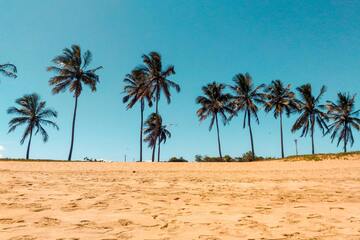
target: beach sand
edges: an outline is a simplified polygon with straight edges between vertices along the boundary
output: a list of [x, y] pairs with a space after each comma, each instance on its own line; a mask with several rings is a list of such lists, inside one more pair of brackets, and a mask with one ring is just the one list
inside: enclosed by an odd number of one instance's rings
[[0, 161], [0, 240], [74, 240], [157, 239], [205, 239], [209, 240], [224, 239], [360, 239], [360, 158], [344, 160], [305, 161], [286, 162], [282, 161], [271, 161], [244, 163], [101, 163], [29, 162]]

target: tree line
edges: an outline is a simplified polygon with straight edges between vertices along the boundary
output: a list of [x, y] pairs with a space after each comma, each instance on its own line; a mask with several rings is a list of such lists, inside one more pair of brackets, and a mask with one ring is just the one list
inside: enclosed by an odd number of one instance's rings
[[[249, 73], [238, 73], [233, 78], [233, 84], [228, 85], [221, 83], [213, 82], [202, 87], [202, 95], [196, 98], [196, 102], [200, 107], [196, 113], [200, 121], [210, 118], [209, 130], [216, 126], [219, 156], [222, 157], [219, 123], [221, 121], [225, 125], [243, 112], [242, 126], [249, 129], [252, 159], [256, 159], [252, 129], [252, 120], [259, 124], [258, 112], [263, 108], [267, 113], [272, 112], [275, 119], [279, 119], [281, 155], [284, 158], [283, 117], [298, 114], [299, 116], [291, 128], [292, 132], [301, 131], [301, 137], [305, 137], [309, 134], [311, 138], [312, 154], [315, 154], [314, 133], [317, 125], [324, 135], [330, 135], [332, 141], [337, 140], [337, 145], [343, 142], [343, 151], [347, 151], [348, 144], [353, 145], [354, 141], [353, 129], [360, 131], [360, 120], [357, 116], [360, 110], [355, 110], [355, 95], [339, 92], [335, 102], [327, 101], [322, 104], [321, 100], [327, 89], [323, 85], [318, 95], [314, 95], [311, 84], [305, 84], [296, 88], [297, 95], [292, 90], [290, 84], [286, 85], [280, 80], [274, 80], [268, 85], [262, 84], [255, 86]], [[127, 109], [132, 109], [138, 102], [140, 113], [139, 150], [139, 161], [143, 162], [143, 141], [152, 149], [152, 162], [154, 162], [157, 148], [157, 160], [160, 161], [161, 145], [167, 141], [171, 136], [168, 126], [164, 124], [159, 109], [159, 104], [162, 95], [167, 103], [171, 103], [171, 91], [180, 92], [180, 85], [168, 78], [175, 74], [175, 69], [174, 65], [163, 66], [162, 57], [158, 52], [151, 52], [142, 56], [142, 63], [137, 66], [124, 78], [123, 99]], [[72, 45], [52, 60], [53, 65], [46, 69], [55, 75], [49, 79], [49, 84], [52, 88], [52, 93], [57, 94], [68, 90], [74, 98], [74, 105], [69, 155], [68, 160], [72, 159], [75, 131], [76, 116], [78, 105], [78, 101], [84, 86], [88, 86], [92, 92], [96, 91], [99, 78], [97, 71], [103, 69], [102, 65], [91, 69], [92, 53], [88, 50], [82, 53], [79, 45]], [[25, 125], [25, 130], [20, 142], [22, 144], [29, 138], [26, 156], [28, 160], [32, 136], [40, 133], [44, 142], [48, 141], [48, 134], [45, 129], [46, 125], [59, 129], [56, 123], [50, 119], [58, 117], [57, 111], [46, 107], [46, 102], [41, 100], [38, 94], [34, 93], [25, 95], [15, 101], [17, 105], [8, 109], [7, 113], [16, 115], [9, 123], [9, 132], [14, 131], [18, 126]], [[0, 73], [8, 77], [17, 78], [17, 67], [12, 64], [0, 64]], [[152, 108], [154, 104], [155, 111], [144, 120], [144, 113], [145, 107]]]
[[324, 135], [330, 134], [332, 142], [337, 138], [337, 146], [343, 141], [343, 149], [346, 153], [349, 142], [353, 146], [354, 140], [353, 129], [360, 131], [360, 119], [356, 117], [360, 111], [355, 109], [355, 95], [340, 92], [338, 93], [336, 102], [328, 101], [322, 104], [321, 99], [326, 91], [326, 87], [322, 86], [318, 95], [314, 94], [311, 84], [305, 84], [296, 88], [298, 96], [291, 89], [291, 85], [286, 85], [280, 80], [273, 80], [268, 86], [264, 84], [255, 86], [249, 73], [241, 74], [241, 73], [234, 75], [232, 86], [214, 82], [207, 85], [202, 88], [203, 95], [196, 98], [196, 103], [202, 106], [196, 111], [200, 121], [210, 118], [210, 122], [209, 131], [216, 124], [219, 155], [221, 159], [222, 157], [218, 117], [225, 125], [242, 112], [243, 114], [243, 128], [248, 127], [251, 146], [252, 159], [255, 160], [255, 155], [254, 142], [251, 125], [252, 119], [259, 125], [258, 111], [263, 108], [267, 112], [272, 112], [275, 119], [279, 119], [281, 155], [284, 159], [283, 128], [283, 115], [288, 117], [292, 114], [298, 114], [299, 116], [291, 128], [291, 132], [301, 131], [301, 137], [306, 137], [309, 133], [311, 138], [312, 154], [315, 154], [314, 137], [315, 127], [318, 126]]

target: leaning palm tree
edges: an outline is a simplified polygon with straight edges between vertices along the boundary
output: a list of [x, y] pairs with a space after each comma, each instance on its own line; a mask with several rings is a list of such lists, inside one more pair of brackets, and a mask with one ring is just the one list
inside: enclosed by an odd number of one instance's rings
[[233, 112], [230, 104], [232, 96], [228, 93], [224, 93], [225, 85], [220, 83], [213, 82], [213, 83], [207, 85], [201, 88], [204, 95], [196, 97], [196, 103], [202, 105], [197, 111], [197, 115], [201, 122], [211, 116], [210, 126], [209, 127], [209, 132], [212, 128], [215, 121], [217, 131], [218, 149], [220, 158], [222, 159], [221, 145], [220, 138], [218, 118], [220, 116], [223, 121], [224, 125], [228, 122], [228, 114], [232, 114]]
[[0, 74], [1, 74], [7, 77], [11, 77], [15, 78], [17, 77], [16, 72], [17, 74], [17, 69], [15, 65], [7, 63], [8, 64], [0, 64]]
[[48, 134], [44, 128], [44, 126], [48, 125], [53, 127], [59, 129], [56, 123], [48, 119], [57, 117], [57, 112], [49, 108], [46, 108], [46, 101], [41, 101], [39, 95], [35, 93], [23, 96], [15, 101], [20, 107], [11, 107], [7, 110], [8, 114], [14, 114], [18, 115], [9, 121], [9, 133], [15, 130], [19, 126], [26, 125], [25, 131], [20, 142], [22, 145], [28, 136], [29, 138], [26, 155], [26, 159], [29, 159], [30, 147], [33, 134], [35, 130], [35, 134], [40, 133], [44, 142], [47, 142], [48, 138]]
[[78, 97], [82, 94], [83, 85], [87, 85], [91, 88], [92, 92], [96, 92], [96, 86], [99, 81], [99, 77], [95, 72], [103, 67], [92, 68], [94, 69], [89, 69], [89, 65], [92, 59], [92, 54], [88, 49], [82, 56], [80, 46], [76, 45], [72, 45], [70, 50], [68, 47], [63, 50], [63, 54], [56, 57], [52, 60], [55, 66], [51, 66], [46, 69], [57, 74], [49, 80], [49, 85], [54, 86], [51, 93], [56, 94], [68, 90], [73, 93], [75, 99], [75, 103], [73, 116], [72, 127], [71, 143], [68, 158], [69, 162], [72, 157], [74, 138], [75, 123], [78, 103]]
[[151, 52], [147, 55], [142, 56], [148, 76], [151, 88], [151, 95], [155, 98], [156, 112], [154, 113], [158, 113], [158, 107], [160, 96], [162, 91], [168, 103], [172, 102], [171, 101], [171, 97], [170, 88], [174, 88], [178, 93], [180, 90], [180, 86], [173, 81], [167, 78], [175, 73], [174, 66], [172, 65], [168, 66], [163, 70], [161, 55], [156, 52]]
[[259, 120], [257, 114], [259, 110], [257, 104], [264, 102], [264, 98], [265, 96], [260, 90], [265, 87], [264, 83], [258, 86], [254, 86], [252, 79], [249, 73], [242, 74], [236, 74], [233, 78], [235, 85], [229, 87], [233, 90], [234, 94], [232, 103], [234, 112], [235, 115], [240, 111], [244, 111], [243, 128], [247, 127], [246, 126], [246, 120], [249, 130], [251, 145], [252, 155], [252, 159], [255, 160], [255, 155], [253, 139], [251, 124], [251, 117], [253, 116], [259, 125]]
[[268, 112], [273, 111], [276, 120], [279, 116], [280, 124], [280, 129], [281, 151], [281, 155], [284, 159], [284, 154], [283, 131], [283, 122], [282, 118], [284, 111], [288, 117], [294, 112], [294, 110], [298, 109], [298, 105], [296, 103], [295, 94], [291, 90], [291, 85], [284, 86], [281, 80], [273, 80], [270, 85], [265, 88], [265, 97], [266, 101], [264, 103], [265, 107], [265, 111]]
[[347, 152], [347, 144], [350, 143], [352, 147], [354, 143], [354, 139], [352, 129], [353, 128], [359, 131], [360, 129], [360, 118], [357, 118], [358, 113], [359, 115], [360, 110], [354, 110], [355, 104], [355, 95], [351, 96], [349, 94], [341, 93], [337, 93], [338, 98], [336, 102], [327, 101], [326, 107], [328, 111], [327, 113], [329, 118], [332, 122], [329, 127], [326, 133], [332, 133], [331, 136], [332, 142], [337, 136], [338, 140], [337, 145], [338, 147], [342, 140], [343, 142], [343, 148], [344, 152]]
[[171, 134], [169, 130], [168, 130], [166, 125], [164, 125], [160, 124], [158, 140], [158, 163], [160, 160], [160, 147], [161, 143], [166, 143], [167, 139], [167, 138], [171, 138]]
[[327, 127], [326, 120], [327, 122], [327, 117], [325, 112], [323, 112], [324, 106], [320, 104], [320, 100], [326, 91], [326, 87], [324, 86], [321, 87], [320, 92], [316, 97], [313, 94], [311, 84], [306, 84], [296, 88], [299, 93], [300, 97], [297, 101], [299, 105], [300, 116], [295, 122], [292, 128], [292, 132], [302, 129], [301, 137], [306, 137], [309, 131], [310, 131], [312, 147], [312, 154], [316, 153], [315, 152], [314, 143], [314, 138], [315, 124], [317, 124], [324, 134]]
[[[146, 136], [144, 140], [146, 143], [147, 141], [149, 145], [153, 150], [156, 146], [157, 141], [158, 143], [158, 163], [160, 160], [160, 145], [163, 141], [165, 143], [167, 139], [171, 137], [171, 133], [167, 130], [166, 126], [162, 124], [162, 119], [160, 115], [156, 113], [152, 113], [145, 122], [146, 128], [143, 132], [147, 135]], [[152, 161], [153, 163], [155, 159], [155, 155], [153, 153], [152, 157]]]
[[145, 105], [145, 101], [146, 99], [150, 108], [152, 105], [150, 90], [148, 86], [148, 80], [146, 72], [143, 68], [136, 68], [130, 73], [132, 74], [127, 74], [124, 80], [125, 85], [124, 88], [124, 93], [126, 94], [123, 98], [123, 103], [127, 103], [127, 109], [131, 108], [140, 100], [140, 112], [141, 118], [140, 116], [141, 121], [140, 130], [140, 162], [142, 162], [142, 148], [143, 136], [142, 138], [143, 130], [143, 116]]

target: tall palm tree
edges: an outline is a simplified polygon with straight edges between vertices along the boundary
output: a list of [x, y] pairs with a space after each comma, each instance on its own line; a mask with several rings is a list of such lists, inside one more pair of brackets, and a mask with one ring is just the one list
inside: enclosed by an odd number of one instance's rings
[[264, 102], [265, 95], [259, 91], [266, 86], [263, 84], [255, 87], [253, 83], [252, 78], [249, 73], [241, 74], [236, 74], [233, 78], [235, 85], [230, 86], [234, 93], [233, 101], [232, 102], [234, 113], [236, 114], [240, 111], [244, 111], [243, 128], [247, 127], [246, 126], [246, 120], [249, 130], [251, 145], [252, 155], [252, 159], [255, 160], [255, 155], [253, 139], [251, 124], [251, 117], [253, 116], [259, 125], [259, 120], [257, 114], [259, 110], [257, 104]]
[[68, 158], [69, 162], [72, 157], [74, 138], [75, 123], [78, 103], [78, 97], [82, 94], [83, 85], [89, 86], [93, 93], [96, 91], [96, 86], [99, 81], [99, 77], [95, 72], [103, 67], [100, 66], [95, 68], [89, 69], [89, 65], [92, 60], [92, 54], [88, 49], [82, 56], [80, 46], [76, 45], [72, 45], [70, 49], [65, 47], [62, 54], [56, 57], [52, 60], [55, 66], [51, 66], [46, 69], [57, 74], [49, 80], [49, 85], [54, 86], [51, 93], [56, 94], [66, 91], [67, 89], [74, 94], [75, 102], [73, 115], [72, 128], [71, 143]]
[[[172, 80], [168, 79], [170, 76], [175, 74], [174, 66], [172, 65], [163, 68], [162, 59], [160, 54], [156, 52], [151, 52], [147, 55], [142, 55], [144, 66], [147, 72], [151, 91], [151, 95], [155, 100], [155, 113], [159, 114], [158, 106], [161, 94], [163, 93], [168, 103], [172, 102], [171, 101], [171, 97], [170, 88], [174, 88], [178, 92], [180, 92], [180, 86]], [[155, 153], [155, 148], [153, 148], [153, 156]]]
[[160, 54], [156, 52], [151, 52], [147, 55], [142, 56], [146, 71], [147, 71], [148, 77], [151, 87], [151, 93], [155, 100], [156, 109], [156, 113], [158, 113], [158, 106], [161, 94], [162, 91], [168, 103], [172, 102], [171, 101], [171, 97], [170, 88], [174, 88], [178, 92], [180, 92], [180, 86], [173, 81], [168, 79], [171, 75], [175, 74], [174, 65], [167, 66], [164, 70], [162, 64], [162, 59]]
[[283, 122], [282, 118], [284, 111], [288, 117], [294, 112], [294, 110], [298, 109], [298, 105], [296, 104], [295, 95], [291, 90], [291, 85], [284, 86], [281, 80], [273, 80], [270, 85], [265, 88], [265, 96], [266, 100], [264, 103], [265, 107], [265, 111], [268, 112], [273, 111], [276, 120], [279, 116], [280, 122], [280, 128], [281, 150], [281, 155], [284, 159], [284, 154], [283, 131]]
[[349, 141], [352, 147], [354, 140], [352, 129], [353, 128], [359, 131], [360, 129], [360, 118], [357, 118], [358, 113], [359, 115], [360, 110], [354, 110], [355, 104], [355, 96], [357, 95], [350, 96], [350, 94], [338, 93], [337, 95], [338, 97], [336, 102], [327, 101], [326, 107], [328, 111], [327, 113], [329, 118], [333, 121], [329, 126], [327, 133], [331, 133], [332, 131], [331, 138], [333, 142], [336, 137], [338, 138], [337, 147], [342, 140], [344, 145], [343, 148], [344, 152], [347, 152], [347, 145]]
[[197, 111], [197, 115], [201, 122], [211, 116], [210, 126], [209, 127], [209, 132], [212, 128], [215, 121], [217, 131], [218, 149], [220, 158], [222, 159], [221, 145], [220, 138], [218, 118], [220, 116], [223, 121], [224, 125], [227, 123], [228, 118], [227, 114], [232, 114], [233, 112], [230, 104], [232, 96], [228, 93], [224, 93], [225, 85], [220, 83], [213, 82], [201, 88], [204, 95], [196, 97], [196, 103], [202, 105]]
[[7, 77], [11, 77], [15, 78], [17, 77], [16, 72], [17, 74], [17, 69], [15, 65], [7, 63], [8, 64], [0, 64], [0, 74], [1, 74]]
[[20, 107], [11, 107], [7, 110], [8, 114], [13, 114], [18, 115], [9, 121], [9, 133], [15, 130], [19, 126], [26, 125], [25, 131], [20, 142], [22, 145], [28, 136], [29, 138], [28, 145], [26, 155], [26, 159], [29, 159], [29, 155], [31, 142], [33, 133], [35, 130], [35, 135], [40, 132], [43, 138], [43, 142], [47, 142], [48, 138], [48, 134], [43, 127], [48, 125], [53, 127], [59, 129], [56, 123], [48, 119], [57, 117], [57, 112], [49, 108], [46, 108], [46, 101], [41, 101], [39, 95], [34, 93], [30, 95], [25, 95], [15, 101]]
[[306, 137], [309, 131], [310, 131], [312, 147], [312, 154], [316, 153], [315, 152], [314, 145], [314, 138], [315, 124], [317, 124], [324, 134], [327, 127], [326, 120], [327, 122], [327, 117], [325, 112], [323, 112], [324, 106], [320, 104], [320, 100], [326, 91], [326, 87], [324, 86], [321, 87], [320, 92], [316, 97], [313, 94], [311, 84], [305, 84], [297, 88], [300, 96], [297, 101], [299, 105], [300, 116], [295, 122], [292, 128], [292, 133], [302, 128], [302, 132], [301, 137]]
[[141, 116], [140, 135], [140, 162], [142, 162], [142, 144], [143, 140], [142, 136], [143, 132], [143, 116], [145, 105], [145, 101], [146, 99], [150, 108], [152, 105], [150, 90], [148, 86], [148, 80], [146, 72], [143, 68], [136, 68], [129, 74], [127, 74], [124, 80], [125, 85], [124, 88], [124, 93], [126, 94], [123, 98], [123, 103], [127, 103], [127, 109], [132, 108], [136, 103], [136, 102], [140, 101], [140, 112]]
[[[150, 147], [154, 149], [156, 146], [157, 141], [158, 143], [158, 163], [160, 160], [160, 145], [163, 141], [165, 143], [167, 139], [171, 137], [171, 134], [165, 125], [162, 124], [162, 119], [160, 115], [155, 113], [152, 113], [145, 122], [146, 128], [143, 132], [147, 135], [143, 141], [148, 142], [149, 146]], [[154, 162], [155, 158], [154, 153], [152, 156], [152, 162]]]

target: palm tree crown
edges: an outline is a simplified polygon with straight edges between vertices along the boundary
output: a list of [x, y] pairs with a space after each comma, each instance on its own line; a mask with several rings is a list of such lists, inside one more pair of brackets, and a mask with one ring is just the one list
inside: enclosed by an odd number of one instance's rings
[[11, 77], [15, 78], [17, 77], [16, 72], [17, 74], [17, 69], [15, 65], [7, 63], [8, 64], [0, 64], [0, 74], [1, 74], [7, 77]]
[[240, 111], [244, 111], [243, 128], [247, 127], [246, 126], [246, 121], [247, 121], [249, 129], [251, 144], [253, 159], [255, 158], [253, 139], [251, 125], [251, 117], [254, 116], [256, 121], [259, 125], [258, 112], [258, 108], [257, 103], [263, 103], [265, 95], [260, 91], [266, 85], [262, 84], [258, 86], [254, 86], [252, 79], [249, 73], [241, 74], [234, 75], [233, 80], [236, 85], [230, 86], [234, 93], [232, 104], [234, 110], [234, 114], [236, 114]]
[[265, 111], [268, 112], [273, 111], [275, 119], [280, 118], [280, 124], [281, 146], [281, 154], [284, 159], [284, 151], [282, 121], [282, 116], [284, 111], [288, 117], [296, 109], [298, 109], [298, 105], [296, 102], [294, 91], [293, 93], [290, 88], [290, 84], [285, 87], [281, 80], [273, 80], [269, 86], [265, 88], [265, 96], [266, 100], [264, 103], [265, 107]]
[[57, 74], [49, 80], [49, 84], [53, 86], [52, 92], [55, 94], [62, 92], [68, 89], [72, 92], [74, 92], [74, 96], [79, 97], [82, 91], [82, 85], [88, 85], [92, 91], [96, 91], [96, 85], [99, 81], [99, 77], [95, 72], [103, 67], [102, 66], [92, 69], [88, 69], [89, 65], [92, 60], [92, 54], [88, 49], [82, 56], [80, 46], [76, 45], [72, 45], [70, 50], [68, 47], [63, 50], [63, 54], [58, 56], [53, 59], [53, 63], [57, 66], [51, 66], [46, 69]]
[[20, 107], [11, 107], [7, 110], [8, 114], [13, 114], [18, 115], [9, 121], [9, 132], [14, 131], [17, 127], [22, 125], [26, 125], [25, 131], [21, 139], [20, 143], [23, 144], [27, 137], [29, 137], [29, 143], [27, 153], [27, 160], [29, 157], [29, 152], [32, 135], [35, 129], [35, 134], [40, 133], [44, 142], [48, 141], [48, 134], [45, 129], [44, 126], [48, 125], [53, 127], [59, 129], [56, 123], [48, 119], [57, 117], [57, 112], [53, 110], [46, 107], [46, 101], [40, 101], [39, 95], [35, 93], [23, 96], [15, 101]]
[[202, 105], [197, 111], [197, 115], [201, 122], [211, 116], [210, 126], [209, 124], [209, 130], [211, 130], [215, 121], [216, 122], [218, 141], [218, 145], [220, 158], [222, 158], [221, 147], [219, 132], [218, 119], [218, 114], [222, 119], [225, 126], [228, 120], [228, 115], [233, 113], [231, 106], [231, 101], [232, 97], [229, 93], [224, 93], [225, 85], [220, 83], [213, 82], [213, 83], [207, 85], [201, 88], [204, 95], [196, 97], [196, 103]]
[[134, 68], [131, 73], [126, 75], [124, 79], [125, 86], [124, 87], [124, 92], [125, 96], [123, 98], [123, 103], [128, 103], [127, 106], [128, 109], [133, 107], [139, 100], [142, 101], [147, 100], [150, 107], [152, 104], [152, 102], [150, 90], [148, 87], [148, 79], [147, 72], [142, 68]]
[[338, 93], [338, 97], [336, 102], [327, 101], [326, 107], [328, 111], [327, 113], [329, 118], [333, 121], [329, 126], [327, 133], [331, 133], [332, 131], [331, 138], [333, 142], [337, 136], [338, 140], [337, 144], [338, 146], [342, 140], [344, 144], [344, 152], [347, 152], [347, 145], [349, 141], [352, 147], [354, 143], [354, 139], [353, 135], [352, 128], [354, 128], [359, 131], [360, 129], [360, 118], [355, 117], [359, 114], [360, 110], [354, 110], [355, 104], [355, 95], [351, 96], [348, 94], [342, 93]]
[[324, 86], [321, 87], [319, 95], [315, 97], [312, 92], [312, 88], [310, 84], [306, 84], [296, 88], [300, 95], [300, 98], [296, 101], [299, 105], [300, 116], [295, 122], [292, 128], [292, 132], [302, 129], [301, 137], [307, 136], [308, 132], [311, 131], [312, 147], [312, 154], [316, 153], [315, 152], [314, 147], [314, 132], [316, 122], [324, 134], [327, 127], [326, 121], [327, 119], [326, 114], [327, 113], [323, 112], [324, 106], [320, 104], [320, 100], [326, 91], [326, 87]]
[[168, 103], [172, 102], [171, 101], [171, 97], [170, 88], [174, 88], [178, 93], [180, 90], [180, 86], [173, 81], [168, 79], [171, 75], [175, 74], [174, 65], [167, 66], [164, 70], [162, 64], [162, 59], [160, 54], [156, 52], [151, 52], [147, 55], [142, 56], [144, 64], [145, 64], [145, 68], [147, 72], [150, 85], [149, 86], [151, 90], [151, 94], [154, 98], [156, 102], [156, 113], [158, 113], [158, 105], [160, 97], [162, 91]]

